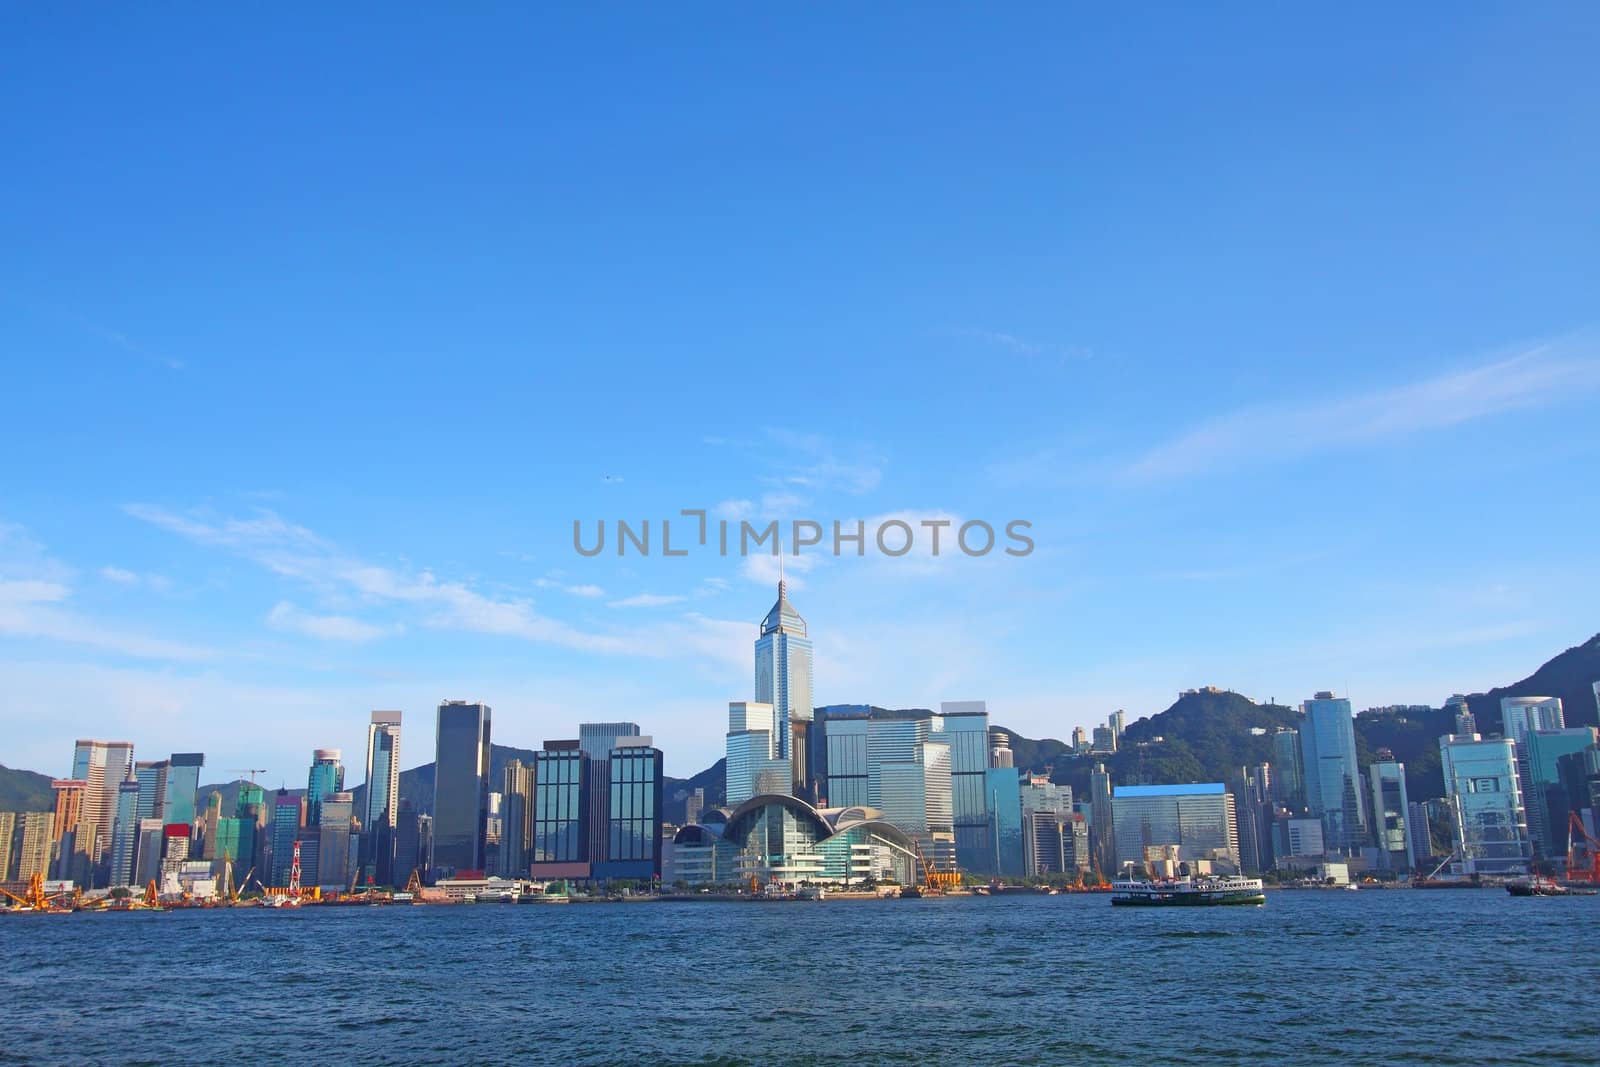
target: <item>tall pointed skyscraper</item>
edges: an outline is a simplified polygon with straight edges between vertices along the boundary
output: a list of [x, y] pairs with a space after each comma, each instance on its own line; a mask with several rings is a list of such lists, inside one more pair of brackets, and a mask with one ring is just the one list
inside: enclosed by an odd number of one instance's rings
[[787, 599], [785, 582], [780, 579], [777, 600], [762, 622], [755, 648], [755, 700], [773, 706], [776, 757], [790, 761], [793, 789], [799, 795], [807, 795], [807, 749], [810, 722], [813, 716], [813, 653], [805, 622]]

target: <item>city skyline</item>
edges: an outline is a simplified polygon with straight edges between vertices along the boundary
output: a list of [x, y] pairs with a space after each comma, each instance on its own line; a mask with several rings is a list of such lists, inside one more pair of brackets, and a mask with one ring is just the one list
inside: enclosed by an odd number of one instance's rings
[[[708, 764], [722, 745], [715, 709], [747, 695], [750, 602], [778, 577], [770, 557], [584, 557], [572, 548], [572, 523], [654, 521], [694, 508], [723, 519], [1030, 521], [1030, 556], [789, 557], [785, 570], [816, 634], [814, 701], [928, 706], [978, 696], [1023, 734], [1064, 737], [1120, 708], [1145, 716], [1191, 685], [1220, 684], [1266, 699], [1331, 688], [1363, 704], [1428, 703], [1509, 680], [1598, 628], [1581, 590], [1600, 584], [1589, 542], [1600, 504], [1587, 492], [1600, 435], [1587, 413], [1600, 389], [1591, 186], [1597, 159], [1587, 38], [1554, 12], [1458, 12], [1447, 21], [1416, 10], [1390, 13], [1382, 39], [1304, 19], [1170, 11], [1129, 37], [1102, 12], [1034, 11], [1029, 22], [944, 12], [942, 34], [910, 35], [890, 12], [856, 12], [847, 35], [774, 12], [750, 27], [747, 52], [673, 22], [614, 26], [577, 12], [551, 26], [507, 13], [503, 33], [394, 23], [382, 36], [439, 64], [436, 82], [340, 43], [373, 28], [349, 12], [321, 12], [281, 47], [301, 60], [287, 92], [251, 59], [271, 31], [228, 13], [70, 25], [44, 10], [15, 13], [14, 32], [31, 45], [0, 76], [18, 99], [8, 251], [0, 270], [0, 336], [15, 413], [0, 441], [0, 715], [11, 725], [0, 761], [63, 772], [36, 708], [83, 735], [133, 734], [244, 766], [250, 723], [274, 720], [284, 744], [259, 759], [288, 770], [309, 744], [362, 749], [350, 715], [480, 696], [496, 707], [502, 734], [534, 743], [561, 721], [651, 715], [680, 775]], [[599, 40], [619, 69], [596, 75]]]

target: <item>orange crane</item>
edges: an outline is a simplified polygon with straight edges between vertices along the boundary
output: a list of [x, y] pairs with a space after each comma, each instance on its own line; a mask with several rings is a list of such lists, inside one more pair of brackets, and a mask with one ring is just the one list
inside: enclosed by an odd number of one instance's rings
[[36, 872], [30, 879], [24, 895], [18, 895], [0, 888], [0, 893], [14, 901], [18, 906], [39, 913], [61, 912], [71, 910], [55, 901], [62, 894], [46, 895], [43, 885], [44, 879], [42, 874]]
[[[1567, 859], [1567, 879], [1600, 885], [1600, 841], [1588, 832], [1576, 810], [1569, 812], [1569, 849]], [[1582, 865], [1578, 858], [1580, 838], [1583, 842], [1588, 859], [1587, 866]]]

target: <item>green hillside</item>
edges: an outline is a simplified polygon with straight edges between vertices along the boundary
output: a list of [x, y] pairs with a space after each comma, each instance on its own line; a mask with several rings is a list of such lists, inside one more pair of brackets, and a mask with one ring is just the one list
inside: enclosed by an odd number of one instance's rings
[[51, 777], [31, 771], [8, 768], [0, 764], [0, 811], [45, 811], [54, 809], [54, 792], [51, 787]]

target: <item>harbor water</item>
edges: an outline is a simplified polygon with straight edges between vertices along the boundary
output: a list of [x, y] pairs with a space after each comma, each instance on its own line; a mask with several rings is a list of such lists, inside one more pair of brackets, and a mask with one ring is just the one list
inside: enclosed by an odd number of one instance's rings
[[0, 1003], [5, 1007], [0, 1063], [171, 1063], [185, 1061], [264, 1063], [1066, 1063], [1593, 1063], [1600, 1059], [1600, 898], [1514, 899], [1500, 891], [1271, 892], [1264, 908], [1112, 909], [1103, 894], [765, 903], [728, 902], [186, 910], [162, 914], [11, 915], [0, 920]]

